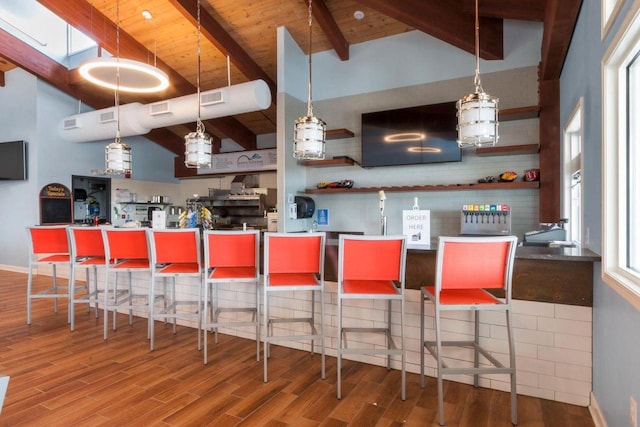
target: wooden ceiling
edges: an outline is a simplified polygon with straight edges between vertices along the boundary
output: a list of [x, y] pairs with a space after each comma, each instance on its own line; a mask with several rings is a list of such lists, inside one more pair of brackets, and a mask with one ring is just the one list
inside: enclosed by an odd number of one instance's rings
[[[299, 45], [308, 53], [308, 0], [201, 0], [201, 90], [208, 90], [228, 85], [227, 54], [230, 59], [230, 84], [236, 84], [260, 78], [266, 81], [272, 90], [273, 105], [264, 111], [205, 121], [207, 131], [218, 139], [231, 138], [246, 149], [256, 148], [256, 135], [276, 132], [276, 27], [285, 26]], [[149, 95], [121, 95], [121, 104], [136, 101], [145, 103], [195, 93], [197, 68], [196, 41], [197, 0], [118, 0], [37, 0], [44, 6], [97, 41], [102, 48], [110, 52], [116, 52], [116, 22], [120, 28], [120, 57], [155, 62], [170, 76], [171, 86], [164, 93]], [[332, 49], [342, 61], [348, 61], [350, 45], [418, 29], [472, 54], [474, 50], [474, 0], [313, 0], [313, 53]], [[503, 55], [503, 19], [544, 21], [541, 72], [542, 80], [554, 80], [559, 76], [582, 0], [479, 0], [481, 56], [486, 59], [501, 59]], [[4, 84], [4, 72], [17, 65], [94, 108], [113, 106], [113, 93], [88, 84], [80, 78], [76, 70], [68, 70], [0, 29], [0, 84]], [[145, 136], [180, 156], [183, 151], [183, 135], [194, 130], [194, 124], [189, 124], [154, 130]], [[142, 10], [151, 11], [153, 20], [144, 20]], [[364, 19], [354, 19], [354, 11], [363, 11]]]

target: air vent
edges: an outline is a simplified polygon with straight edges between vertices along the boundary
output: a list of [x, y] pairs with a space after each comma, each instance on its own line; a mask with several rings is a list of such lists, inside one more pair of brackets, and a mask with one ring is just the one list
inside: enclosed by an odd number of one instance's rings
[[171, 112], [170, 107], [170, 103], [167, 99], [167, 101], [163, 101], [150, 104], [149, 105], [149, 115], [153, 116], [170, 113]]
[[107, 123], [115, 121], [115, 118], [114, 111], [110, 111], [106, 112], [100, 113], [99, 118], [99, 123]]
[[65, 119], [63, 123], [63, 128], [64, 130], [68, 130], [78, 128], [81, 126], [81, 122], [79, 118], [72, 118], [68, 119]]
[[205, 106], [217, 104], [225, 102], [224, 101], [222, 91], [217, 91], [213, 92], [208, 92], [204, 94], [201, 94], [201, 106]]

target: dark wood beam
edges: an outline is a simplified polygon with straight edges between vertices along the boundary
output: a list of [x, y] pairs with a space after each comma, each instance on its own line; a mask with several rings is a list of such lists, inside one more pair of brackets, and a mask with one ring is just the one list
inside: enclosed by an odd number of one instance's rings
[[561, 172], [560, 147], [561, 143], [560, 126], [560, 86], [559, 79], [545, 80], [540, 82], [540, 105], [539, 130], [540, 152], [539, 156], [540, 174], [539, 205], [539, 222], [557, 222], [560, 217], [561, 195]]
[[177, 135], [169, 130], [165, 128], [156, 128], [158, 129], [153, 129], [148, 133], [143, 136], [153, 141], [157, 144], [161, 146], [171, 152], [177, 155], [181, 154], [184, 156], [185, 147], [184, 144], [184, 138]]
[[94, 94], [83, 94], [75, 87], [68, 84], [68, 76], [69, 72], [66, 68], [42, 53], [3, 30], [0, 30], [0, 56], [17, 65], [26, 71], [34, 75], [43, 80], [57, 89], [74, 97], [93, 107], [101, 102], [101, 97]]
[[[545, 0], [479, 0], [478, 8], [480, 17], [485, 17], [516, 20], [535, 21], [541, 22], [544, 20], [545, 8]], [[463, 12], [472, 15], [475, 13], [475, 0], [464, 0]]]
[[541, 53], [541, 69], [540, 76], [541, 80], [553, 80], [559, 78], [563, 67], [565, 57], [569, 47], [579, 12], [582, 4], [582, 0], [547, 0], [546, 5]]
[[[463, 0], [370, 0], [358, 0], [359, 3], [415, 28], [470, 53], [475, 54], [475, 14], [454, 13], [461, 10]], [[494, 18], [480, 18], [480, 57], [487, 60], [498, 60], [503, 59], [503, 20]]]
[[5, 87], [5, 73], [2, 71], [0, 71], [0, 87]]
[[[328, 8], [324, 0], [314, 0], [312, 3], [312, 12], [314, 20], [318, 23], [338, 56], [343, 61], [349, 60], [349, 45]], [[303, 0], [304, 4], [308, 5], [308, 2]]]
[[[277, 96], [277, 86], [275, 83], [231, 36], [202, 6], [200, 11], [201, 33], [225, 55], [229, 56], [231, 61], [241, 72], [251, 80], [261, 79], [265, 81], [269, 87], [271, 92], [272, 103], [275, 103]], [[195, 26], [197, 25], [197, 0], [168, 0]]]
[[257, 149], [257, 140], [256, 135], [249, 131], [243, 126], [238, 127], [236, 124], [237, 121], [232, 117], [218, 118], [214, 121], [205, 121], [208, 129], [212, 127], [237, 143], [246, 150], [253, 150]]

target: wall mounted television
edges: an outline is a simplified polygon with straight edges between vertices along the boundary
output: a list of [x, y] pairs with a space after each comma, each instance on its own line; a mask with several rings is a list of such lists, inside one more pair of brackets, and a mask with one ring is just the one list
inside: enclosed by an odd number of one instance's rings
[[445, 162], [461, 162], [461, 151], [457, 144], [457, 130], [456, 101], [421, 106], [362, 114], [361, 146], [362, 150], [362, 167], [370, 167], [404, 165]]
[[11, 142], [0, 142], [0, 180], [27, 180], [27, 143], [24, 141], [13, 141]]

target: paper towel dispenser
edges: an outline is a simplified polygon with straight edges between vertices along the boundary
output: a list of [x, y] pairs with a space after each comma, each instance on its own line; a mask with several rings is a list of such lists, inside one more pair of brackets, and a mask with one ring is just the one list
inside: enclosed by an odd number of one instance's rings
[[297, 206], [297, 219], [304, 218], [311, 218], [315, 211], [315, 204], [314, 200], [309, 197], [305, 196], [295, 196], [295, 202]]

